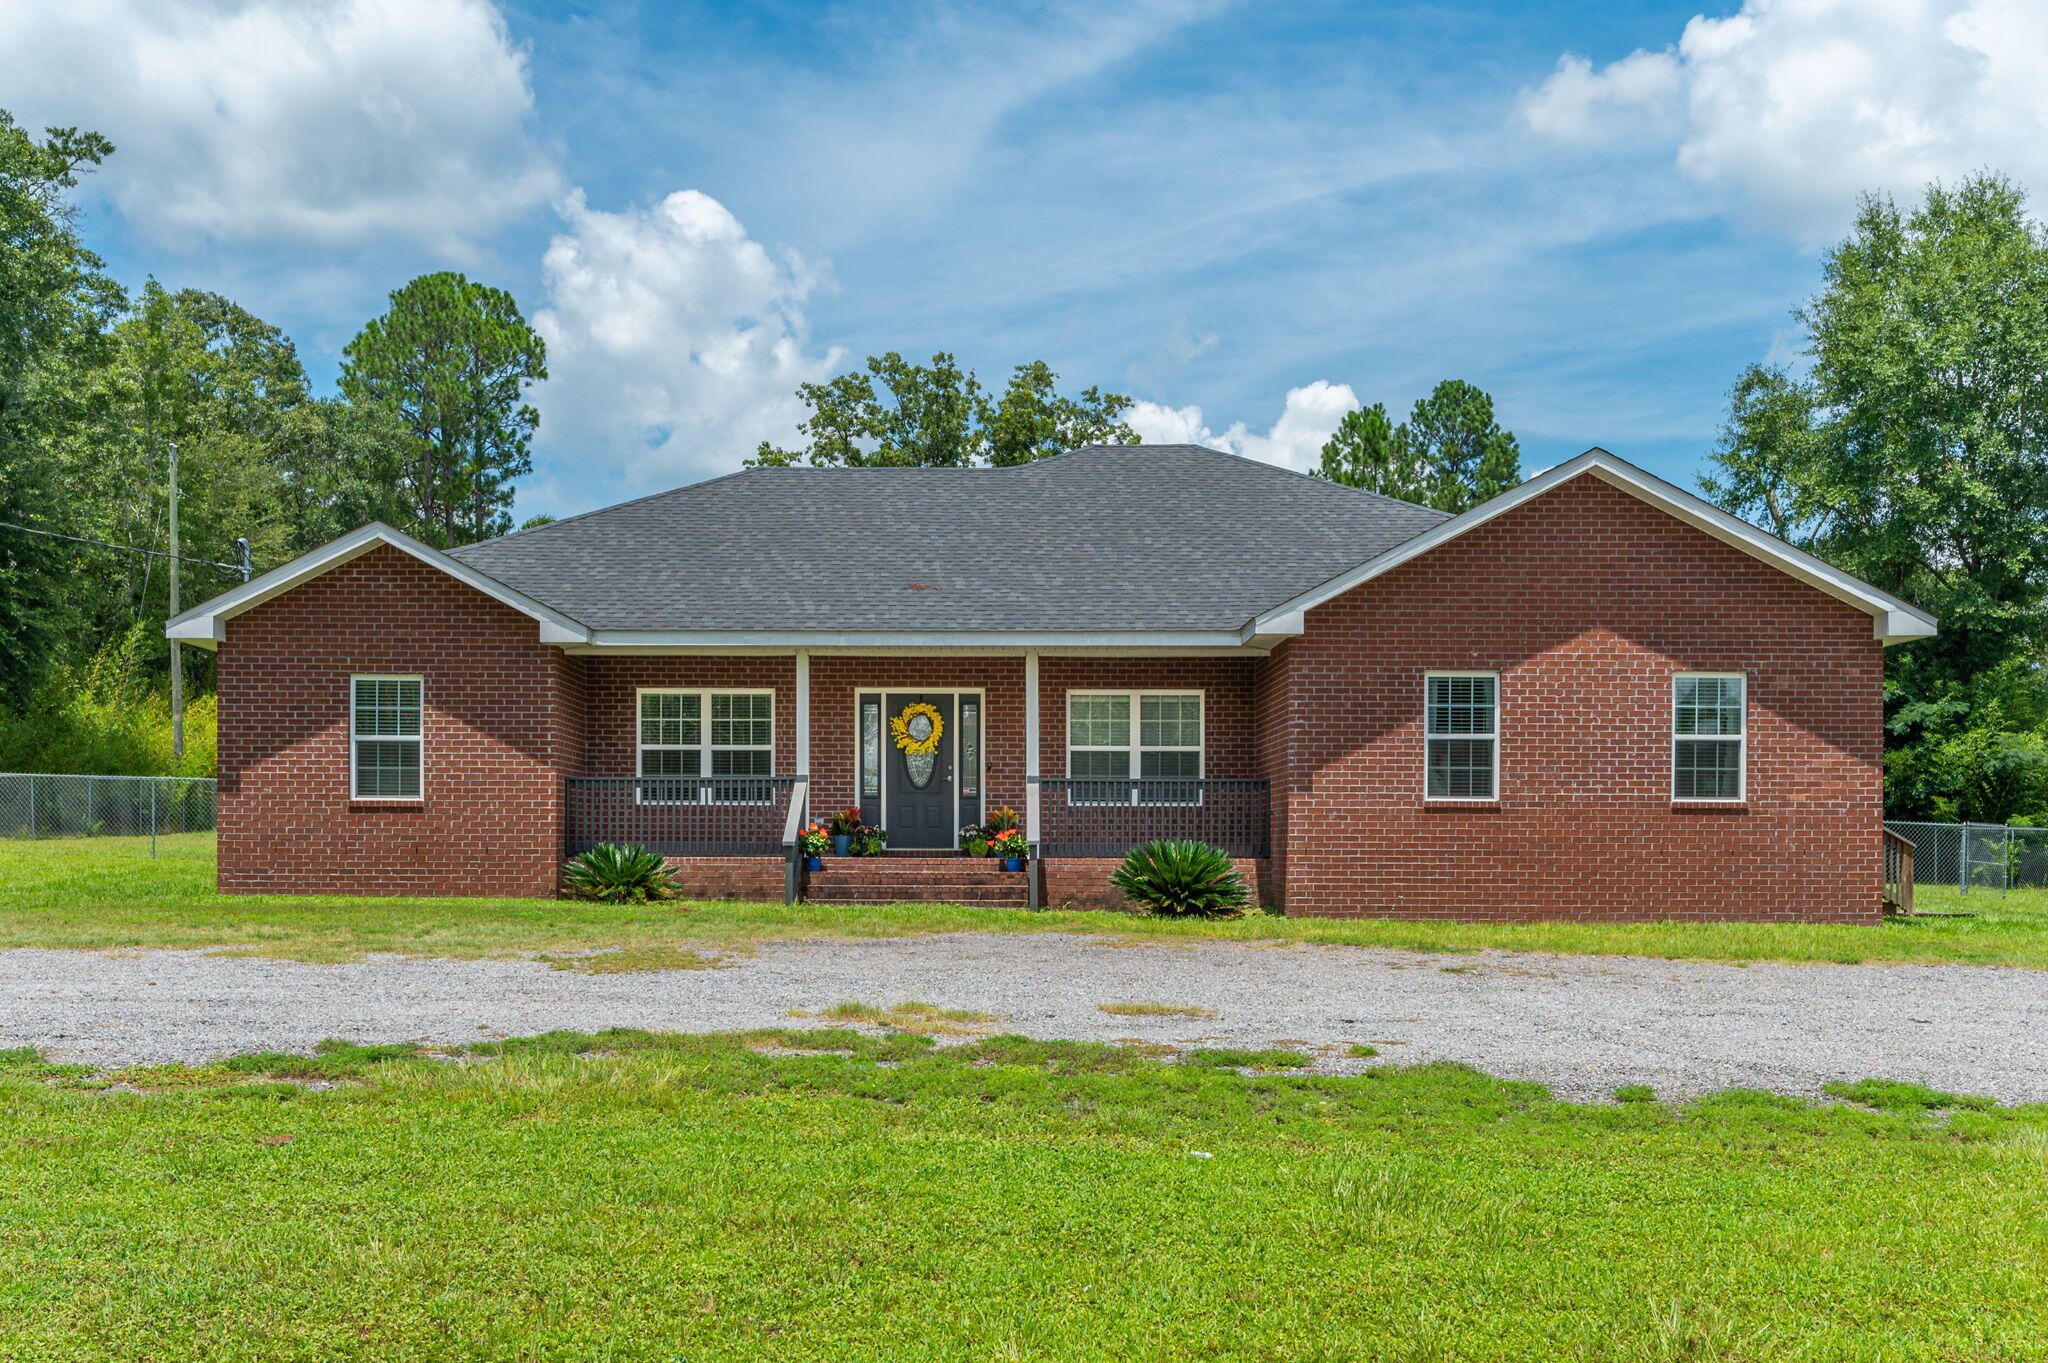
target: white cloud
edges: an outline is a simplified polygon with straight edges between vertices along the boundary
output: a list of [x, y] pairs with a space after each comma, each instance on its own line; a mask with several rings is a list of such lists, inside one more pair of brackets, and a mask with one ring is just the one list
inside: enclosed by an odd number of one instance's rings
[[546, 202], [558, 189], [557, 173], [526, 131], [533, 106], [525, 59], [490, 0], [67, 0], [60, 4], [0, 4], [0, 53], [5, 53], [7, 107], [26, 125], [76, 125], [106, 133], [119, 151], [90, 183], [140, 229], [163, 240], [284, 241], [331, 247], [369, 245], [395, 236], [457, 258], [507, 218]]
[[749, 237], [743, 225], [717, 201], [697, 191], [677, 191], [651, 207], [612, 213], [589, 209], [579, 189], [560, 206], [566, 230], [552, 239], [541, 264], [546, 303], [533, 320], [549, 347], [550, 378], [538, 393], [544, 439], [560, 447], [603, 452], [616, 462], [629, 492], [731, 471], [765, 439], [787, 443], [803, 413], [794, 393], [800, 382], [821, 380], [842, 358], [839, 350], [812, 355], [803, 306], [817, 272], [793, 251], [772, 252]]
[[1244, 422], [1236, 422], [1220, 432], [1209, 429], [1200, 406], [1170, 407], [1140, 400], [1125, 417], [1145, 442], [1204, 445], [1303, 472], [1318, 467], [1321, 450], [1345, 414], [1361, 406], [1351, 386], [1318, 380], [1288, 391], [1281, 415], [1264, 435], [1251, 433]]
[[1733, 17], [1691, 19], [1673, 50], [1637, 53], [1597, 69], [1583, 58], [1567, 55], [1545, 84], [1525, 94], [1520, 111], [1525, 124], [1542, 136], [1565, 143], [1634, 140], [1648, 133], [1674, 139], [1676, 164], [1686, 175], [1741, 204], [1763, 222], [1809, 239], [1839, 232], [1864, 189], [1911, 195], [1928, 182], [1991, 167], [2037, 187], [2048, 187], [2048, 86], [2039, 76], [2048, 63], [2048, 7], [2035, 0], [1749, 0]]
[[1561, 142], [1584, 144], [1649, 138], [1673, 132], [1681, 94], [1683, 71], [1673, 52], [1637, 52], [1596, 71], [1588, 59], [1572, 53], [1560, 57], [1556, 71], [1541, 87], [1523, 94], [1519, 110], [1527, 125], [1541, 135]]

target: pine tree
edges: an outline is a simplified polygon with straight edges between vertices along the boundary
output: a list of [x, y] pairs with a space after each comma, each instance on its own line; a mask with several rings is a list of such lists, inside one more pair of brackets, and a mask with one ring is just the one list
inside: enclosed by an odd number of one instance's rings
[[1514, 487], [1520, 480], [1520, 454], [1515, 438], [1495, 421], [1492, 399], [1479, 388], [1459, 380], [1446, 380], [1413, 406], [1408, 422], [1393, 427], [1383, 403], [1347, 414], [1323, 449], [1318, 477], [1457, 513]]
[[1383, 403], [1347, 413], [1323, 449], [1317, 476], [1406, 501], [1428, 502], [1434, 483], [1419, 459], [1408, 426], [1394, 427]]

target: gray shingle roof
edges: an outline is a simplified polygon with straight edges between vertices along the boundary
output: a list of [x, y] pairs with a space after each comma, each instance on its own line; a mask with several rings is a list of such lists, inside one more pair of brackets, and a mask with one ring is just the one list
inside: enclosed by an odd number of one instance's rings
[[751, 469], [455, 550], [454, 557], [597, 630], [1235, 631], [1256, 615], [1441, 522], [1443, 513], [1193, 445], [1090, 446], [1032, 464], [998, 469]]

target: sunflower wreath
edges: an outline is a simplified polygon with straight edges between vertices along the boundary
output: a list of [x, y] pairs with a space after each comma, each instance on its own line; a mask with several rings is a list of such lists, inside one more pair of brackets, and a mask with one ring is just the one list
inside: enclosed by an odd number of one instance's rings
[[[896, 745], [907, 754], [922, 756], [936, 752], [943, 734], [943, 720], [939, 710], [929, 703], [915, 702], [906, 706], [902, 712], [890, 721], [891, 734]], [[920, 715], [929, 718], [931, 728], [923, 740], [913, 736], [910, 730], [910, 722]]]

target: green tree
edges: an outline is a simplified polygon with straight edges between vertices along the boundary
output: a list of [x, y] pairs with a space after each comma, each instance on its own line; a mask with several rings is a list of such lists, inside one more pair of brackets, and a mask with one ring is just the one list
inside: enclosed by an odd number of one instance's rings
[[1452, 512], [1463, 511], [1515, 486], [1520, 480], [1520, 453], [1515, 437], [1497, 424], [1491, 397], [1472, 384], [1447, 379], [1412, 407], [1408, 421], [1394, 427], [1382, 403], [1348, 414], [1323, 449], [1318, 476]]
[[413, 448], [413, 435], [403, 419], [387, 406], [336, 399], [311, 400], [284, 412], [271, 442], [280, 478], [281, 520], [289, 535], [278, 558], [296, 556], [373, 521], [401, 527], [410, 515], [400, 482]]
[[[305, 402], [306, 380], [294, 347], [281, 332], [222, 296], [195, 290], [170, 291], [150, 279], [128, 314], [112, 330], [105, 361], [80, 381], [81, 415], [49, 443], [48, 465], [64, 490], [64, 530], [118, 543], [163, 548], [167, 537], [169, 449], [175, 444], [180, 456], [181, 552], [218, 563], [236, 561], [235, 539], [248, 537], [259, 563], [289, 557], [291, 537], [274, 446], [287, 414]], [[100, 555], [68, 595], [69, 651], [73, 658], [107, 648], [138, 620], [161, 621], [169, 605], [163, 561], [138, 555]], [[218, 570], [188, 568], [187, 605], [232, 580]], [[160, 638], [121, 655], [153, 669], [167, 652]]]
[[[62, 487], [48, 454], [48, 441], [85, 410], [80, 378], [104, 358], [107, 328], [123, 302], [121, 290], [104, 273], [103, 262], [77, 237], [69, 196], [81, 173], [101, 163], [114, 147], [98, 134], [56, 127], [38, 141], [0, 110], [0, 522], [61, 529]], [[20, 704], [46, 669], [67, 617], [65, 581], [74, 558], [55, 541], [0, 527], [0, 704]]]
[[1382, 402], [1347, 413], [1322, 450], [1318, 476], [1350, 486], [1362, 488], [1407, 501], [1427, 504], [1434, 490], [1433, 481], [1417, 454], [1407, 426], [1394, 427]]
[[[1822, 289], [1795, 314], [1805, 331], [1810, 368], [1803, 377], [1755, 366], [1739, 378], [1706, 491], [1711, 498], [1941, 617], [1941, 636], [1887, 653], [1890, 804], [1900, 815], [1947, 813], [1991, 821], [2040, 810], [2048, 774], [2038, 737], [2043, 714], [2044, 589], [2048, 589], [2048, 233], [2028, 213], [2022, 191], [1988, 173], [1929, 191], [1910, 211], [1881, 196], [1863, 198], [1852, 232], [1822, 259]], [[1998, 780], [1965, 781], [1959, 753], [1997, 759]]]
[[1000, 400], [983, 417], [987, 462], [999, 466], [1023, 464], [1088, 444], [1141, 444], [1138, 433], [1121, 419], [1132, 404], [1127, 396], [1103, 392], [1098, 386], [1084, 389], [1078, 398], [1068, 398], [1056, 392], [1057, 376], [1043, 360], [1017, 366]]
[[1492, 398], [1477, 387], [1459, 380], [1445, 380], [1414, 406], [1407, 424], [1414, 447], [1434, 478], [1430, 504], [1445, 511], [1460, 512], [1511, 488], [1520, 481], [1520, 454], [1516, 439], [1496, 422]]
[[1086, 443], [1139, 443], [1136, 433], [1120, 419], [1132, 400], [1091, 387], [1074, 399], [1057, 393], [1057, 375], [1042, 361], [1019, 365], [999, 400], [992, 400], [975, 375], [946, 352], [935, 353], [928, 366], [908, 362], [896, 351], [868, 358], [862, 368], [820, 383], [801, 384], [797, 394], [810, 413], [798, 429], [808, 440], [797, 449], [780, 449], [764, 441], [750, 463], [757, 466], [956, 467], [1020, 464]]
[[411, 448], [398, 482], [406, 512], [402, 528], [439, 547], [452, 547], [508, 531], [514, 481], [531, 471], [530, 445], [539, 414], [522, 400], [526, 385], [547, 378], [544, 341], [526, 322], [511, 294], [449, 271], [421, 276], [391, 294], [388, 312], [367, 324], [345, 349], [340, 388], [351, 402], [384, 406], [397, 413], [411, 432]]

